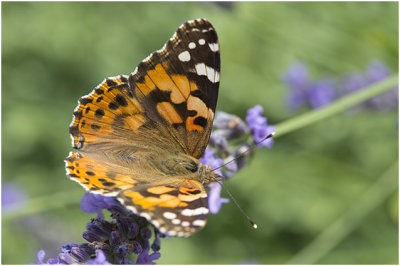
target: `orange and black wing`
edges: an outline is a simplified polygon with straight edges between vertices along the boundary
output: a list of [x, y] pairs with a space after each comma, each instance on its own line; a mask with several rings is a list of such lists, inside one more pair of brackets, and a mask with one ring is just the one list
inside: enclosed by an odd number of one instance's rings
[[70, 129], [74, 147], [84, 152], [96, 152], [100, 149], [111, 145], [125, 145], [129, 143], [136, 147], [155, 145], [174, 151], [182, 152], [198, 158], [203, 154], [208, 142], [217, 102], [220, 70], [220, 59], [218, 38], [215, 31], [210, 22], [200, 19], [184, 23], [162, 49], [151, 54], [148, 58], [141, 62], [133, 73], [128, 76], [123, 75], [107, 79], [101, 84], [89, 95], [80, 99]]

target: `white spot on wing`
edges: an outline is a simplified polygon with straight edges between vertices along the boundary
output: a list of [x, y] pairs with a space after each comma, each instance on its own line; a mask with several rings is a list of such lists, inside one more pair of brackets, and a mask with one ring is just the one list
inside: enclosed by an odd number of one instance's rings
[[178, 219], [173, 219], [172, 222], [174, 224], [180, 224], [181, 221]]
[[154, 226], [158, 227], [157, 228], [161, 226], [159, 225], [161, 225], [159, 221], [155, 220], [152, 221], [152, 222]]
[[205, 225], [205, 221], [203, 220], [196, 220], [191, 223], [195, 226], [204, 226]]
[[206, 208], [204, 207], [200, 207], [196, 209], [186, 209], [182, 210], [181, 214], [185, 216], [193, 216], [197, 215], [208, 214], [209, 210]]
[[168, 219], [172, 219], [176, 218], [176, 214], [171, 212], [165, 212], [164, 211], [163, 216]]
[[210, 43], [208, 44], [210, 48], [213, 52], [215, 52], [219, 51], [219, 44], [217, 43]]
[[142, 213], [139, 215], [145, 218], [149, 221], [151, 221], [151, 218], [149, 214], [145, 213]]
[[196, 48], [196, 44], [194, 42], [190, 42], [188, 46], [191, 50], [192, 49]]
[[196, 64], [195, 67], [196, 71], [198, 75], [207, 75], [206, 71], [206, 67], [204, 63], [198, 63], [200, 64]]
[[213, 67], [206, 66], [204, 63], [200, 63], [194, 66], [198, 75], [205, 75], [210, 81], [214, 83], [219, 82], [220, 79], [219, 72], [212, 68]]
[[201, 45], [204, 45], [205, 44], [205, 40], [203, 39], [201, 39], [197, 42]]
[[181, 53], [178, 56], [179, 60], [183, 62], [185, 62], [190, 61], [191, 57], [189, 52], [187, 51], [185, 51]]
[[191, 224], [187, 221], [184, 221], [180, 224], [184, 227], [187, 227]]

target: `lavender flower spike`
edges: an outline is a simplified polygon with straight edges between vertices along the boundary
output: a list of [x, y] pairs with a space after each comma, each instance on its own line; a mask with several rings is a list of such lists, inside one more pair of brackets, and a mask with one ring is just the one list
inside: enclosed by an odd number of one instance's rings
[[272, 138], [267, 139], [263, 141], [267, 136], [275, 131], [275, 126], [267, 125], [267, 118], [262, 116], [263, 109], [260, 105], [256, 105], [256, 106], [248, 110], [246, 118], [247, 123], [253, 136], [254, 143], [257, 143], [257, 146], [260, 147], [264, 146], [268, 148], [271, 148], [274, 142]]
[[96, 258], [90, 260], [85, 263], [88, 265], [111, 265], [111, 263], [106, 260], [106, 257], [103, 251], [101, 250], [96, 250]]
[[[221, 207], [222, 203], [226, 203], [230, 201], [229, 200], [225, 198], [221, 198], [220, 196], [221, 186], [215, 182], [208, 185], [210, 189], [208, 200], [209, 205], [209, 209], [212, 214], [214, 214], [218, 213]], [[204, 164], [209, 166], [214, 169], [215, 168], [220, 167], [223, 163], [222, 159], [218, 157], [217, 156], [213, 151], [211, 148], [207, 147], [204, 153], [202, 158], [200, 158], [200, 162]], [[222, 176], [222, 173], [220, 169], [218, 169], [214, 172]]]
[[138, 257], [136, 263], [137, 264], [146, 264], [150, 265], [156, 264], [152, 261], [158, 259], [159, 259], [160, 255], [161, 257], [160, 253], [156, 252], [153, 253], [149, 255], [148, 252], [148, 250], [144, 250]]

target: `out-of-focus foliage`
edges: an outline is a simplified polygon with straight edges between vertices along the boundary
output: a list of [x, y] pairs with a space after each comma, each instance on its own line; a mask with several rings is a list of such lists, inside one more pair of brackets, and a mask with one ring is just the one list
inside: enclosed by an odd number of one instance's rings
[[[219, 34], [221, 50], [221, 81], [218, 109], [244, 117], [247, 109], [257, 104], [263, 105], [269, 123], [276, 124], [299, 114], [286, 109], [285, 98], [288, 91], [280, 78], [289, 65], [298, 60], [306, 62], [313, 78], [338, 77], [352, 71], [362, 71], [370, 60], [381, 60], [394, 72], [398, 72], [398, 4], [394, 2], [277, 3], [271, 2], [262, 3], [238, 2], [225, 6], [208, 3], [154, 3], [134, 2], [98, 3], [2, 2], [2, 184], [12, 182], [26, 190], [30, 199], [71, 191], [72, 200], [62, 207], [16, 219], [2, 219], [2, 263], [34, 263], [38, 249], [45, 249], [47, 254], [54, 257], [62, 244], [82, 242], [81, 234], [90, 217], [79, 209], [80, 196], [85, 192], [80, 186], [66, 178], [63, 160], [71, 149], [68, 128], [78, 98], [88, 93], [106, 77], [130, 73], [143, 58], [164, 44], [181, 23], [203, 16], [211, 21]], [[384, 112], [364, 110], [355, 113], [347, 112], [276, 139], [273, 149], [257, 151], [250, 164], [235, 175], [227, 184], [245, 211], [258, 223], [259, 229], [253, 230], [234, 205], [226, 203], [218, 215], [210, 217], [206, 228], [189, 238], [162, 239], [160, 263], [177, 264], [225, 264], [250, 263], [275, 264], [288, 262], [356, 204], [362, 196], [398, 159], [398, 110]], [[394, 187], [390, 194], [377, 194], [378, 207], [371, 209], [361, 221], [347, 220], [340, 228], [355, 227], [325, 253], [306, 263], [393, 264], [398, 263], [398, 218], [397, 191]]]

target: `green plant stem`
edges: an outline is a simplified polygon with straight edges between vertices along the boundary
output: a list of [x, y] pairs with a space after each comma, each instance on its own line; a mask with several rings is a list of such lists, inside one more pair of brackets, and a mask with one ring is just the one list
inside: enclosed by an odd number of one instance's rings
[[315, 264], [355, 229], [356, 227], [365, 217], [369, 213], [381, 204], [393, 193], [397, 190], [398, 186], [397, 178], [398, 174], [398, 160], [390, 166], [388, 170], [382, 175], [360, 196], [356, 198], [356, 202], [349, 207], [346, 212], [324, 230], [309, 244], [289, 260], [286, 264]]
[[378, 83], [373, 84], [362, 90], [356, 92], [336, 101], [329, 105], [323, 108], [314, 110], [288, 120], [283, 122], [276, 125], [276, 132], [275, 137], [278, 137], [314, 123], [325, 119], [336, 114], [346, 110], [351, 107], [362, 102], [372, 98], [382, 93], [394, 88], [398, 83], [398, 74], [389, 77], [382, 81]]

